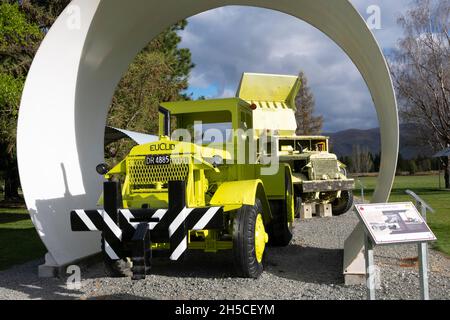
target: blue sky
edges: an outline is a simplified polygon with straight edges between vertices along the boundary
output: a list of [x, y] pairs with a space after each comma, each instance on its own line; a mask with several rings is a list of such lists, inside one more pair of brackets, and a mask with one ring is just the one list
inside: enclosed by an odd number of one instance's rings
[[[291, 74], [296, 74], [302, 69], [305, 73], [316, 99], [316, 113], [324, 116], [324, 131], [331, 132], [353, 128], [366, 129], [378, 126], [375, 110], [368, 90], [359, 72], [346, 55], [337, 45], [315, 28], [297, 19], [282, 13], [258, 8], [232, 6], [212, 10], [190, 18], [188, 27], [179, 34], [184, 38], [180, 46], [190, 48], [196, 68], [191, 72], [189, 93], [193, 93], [194, 98], [203, 95], [209, 98], [234, 97], [242, 72]], [[396, 22], [399, 16], [407, 9], [412, 0], [351, 0], [363, 17], [368, 18], [367, 8], [373, 4], [381, 8], [381, 29], [372, 31], [386, 53], [392, 50], [402, 33]]]

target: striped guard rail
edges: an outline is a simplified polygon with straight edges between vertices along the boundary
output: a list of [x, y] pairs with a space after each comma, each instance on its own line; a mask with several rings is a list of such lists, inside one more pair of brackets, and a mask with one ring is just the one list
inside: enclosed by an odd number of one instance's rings
[[114, 236], [116, 241], [109, 241], [118, 245], [111, 245], [105, 241], [105, 251], [110, 258], [114, 260], [120, 259], [121, 246], [119, 247], [122, 243], [131, 239], [139, 223], [148, 221], [150, 233], [157, 232], [162, 235], [157, 238], [152, 237], [152, 241], [157, 242], [163, 242], [168, 240], [170, 243], [170, 260], [178, 260], [186, 252], [188, 243], [187, 236], [187, 230], [211, 230], [224, 228], [223, 207], [189, 208], [185, 207], [181, 211], [174, 214], [174, 218], [171, 222], [168, 214], [168, 209], [119, 209], [119, 224], [116, 224], [103, 209], [93, 210], [89, 210], [79, 209], [71, 211], [70, 215], [72, 231], [105, 231]]

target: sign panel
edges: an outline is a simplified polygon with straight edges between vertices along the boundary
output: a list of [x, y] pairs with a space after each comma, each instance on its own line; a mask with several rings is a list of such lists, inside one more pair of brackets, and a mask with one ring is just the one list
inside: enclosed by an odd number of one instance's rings
[[406, 203], [367, 204], [356, 204], [357, 213], [360, 219], [362, 220], [370, 234], [372, 239], [376, 245], [400, 243], [423, 242], [436, 240], [437, 239], [413, 204], [410, 202]]

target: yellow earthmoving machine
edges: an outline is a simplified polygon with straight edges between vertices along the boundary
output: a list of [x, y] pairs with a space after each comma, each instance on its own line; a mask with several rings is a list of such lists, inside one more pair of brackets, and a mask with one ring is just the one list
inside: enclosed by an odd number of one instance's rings
[[[114, 276], [132, 275], [133, 279], [143, 279], [150, 269], [153, 255], [166, 256], [173, 260], [180, 260], [191, 250], [214, 252], [232, 249], [237, 276], [256, 278], [263, 272], [266, 245], [285, 246], [291, 242], [294, 219], [306, 203], [330, 204], [336, 214], [344, 213], [352, 206], [354, 181], [346, 177], [345, 166], [329, 151], [328, 138], [321, 136], [296, 136], [295, 99], [301, 84], [297, 76], [289, 76], [244, 73], [236, 98], [160, 103], [160, 131], [157, 141], [135, 146], [125, 158], [110, 170], [104, 163], [97, 166], [97, 172], [105, 176], [104, 191], [96, 210], [79, 209], [71, 212], [72, 231], [97, 231], [102, 233], [101, 246], [108, 274]], [[170, 123], [176, 119], [176, 130]]]

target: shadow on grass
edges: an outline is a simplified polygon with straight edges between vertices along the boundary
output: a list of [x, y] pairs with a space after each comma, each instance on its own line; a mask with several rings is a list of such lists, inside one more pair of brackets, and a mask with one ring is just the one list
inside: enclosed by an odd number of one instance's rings
[[3, 270], [15, 265], [19, 264], [42, 257], [46, 251], [45, 247], [33, 227], [24, 229], [0, 228], [0, 270]]
[[30, 216], [28, 214], [14, 213], [0, 213], [0, 224], [10, 223], [27, 220], [30, 220]]

